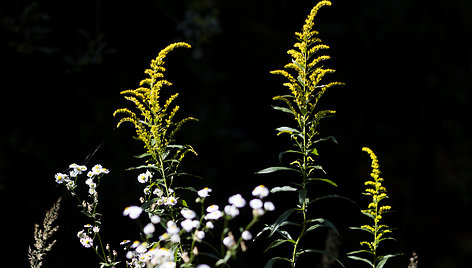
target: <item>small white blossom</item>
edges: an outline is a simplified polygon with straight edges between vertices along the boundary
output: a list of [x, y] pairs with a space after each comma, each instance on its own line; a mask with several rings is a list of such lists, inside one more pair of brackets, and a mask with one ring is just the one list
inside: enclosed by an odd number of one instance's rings
[[224, 207], [225, 214], [226, 214], [232, 217], [233, 218], [237, 216], [238, 214], [239, 216], [239, 210], [236, 206], [232, 205], [228, 205]]
[[252, 195], [258, 197], [262, 199], [263, 198], [269, 195], [269, 189], [263, 185], [260, 185], [256, 187], [255, 188], [252, 192]]
[[206, 211], [209, 213], [216, 211], [219, 209], [218, 205], [212, 205], [208, 207], [207, 207]]
[[180, 230], [175, 222], [171, 220], [167, 222], [167, 227], [166, 232], [170, 235], [177, 234]]
[[98, 233], [100, 231], [100, 227], [98, 226], [94, 226], [92, 229], [92, 230], [94, 233]]
[[157, 215], [153, 215], [150, 219], [153, 224], [156, 224], [160, 222], [161, 218]]
[[86, 236], [87, 236], [84, 230], [82, 230], [77, 233], [77, 237], [82, 238]]
[[92, 166], [91, 172], [92, 170], [92, 175], [108, 174], [109, 172], [109, 170], [103, 167], [101, 166], [103, 165], [97, 164], [93, 167]]
[[145, 173], [141, 173], [143, 174], [139, 174], [137, 178], [139, 183], [146, 183], [148, 180], [149, 179], [148, 176], [147, 177]]
[[210, 268], [210, 266], [206, 264], [201, 264], [196, 267], [197, 268]]
[[84, 236], [80, 238], [80, 242], [85, 248], [89, 248], [93, 246], [93, 239], [87, 236]]
[[203, 189], [198, 191], [197, 194], [202, 198], [208, 197], [210, 192], [213, 190], [207, 187], [206, 187], [204, 188]]
[[217, 220], [223, 216], [223, 213], [222, 212], [218, 210], [215, 210], [211, 212], [206, 215], [205, 218], [207, 220]]
[[180, 243], [181, 239], [180, 241], [180, 237], [179, 234], [173, 234], [170, 239], [171, 242], [177, 244], [175, 243]]
[[142, 208], [137, 206], [131, 206], [124, 209], [123, 213], [124, 216], [128, 216], [132, 219], [137, 219], [140, 215], [142, 211]]
[[68, 175], [60, 173], [58, 173], [55, 175], [56, 183], [61, 184], [66, 180], [68, 179]]
[[196, 214], [195, 212], [189, 209], [185, 208], [181, 210], [181, 214], [182, 214], [184, 218], [188, 219], [192, 219], [195, 218]]
[[143, 232], [147, 235], [153, 234], [155, 230], [155, 228], [153, 224], [151, 223], [148, 224], [144, 227]]
[[275, 210], [275, 207], [273, 203], [269, 201], [268, 201], [264, 203], [264, 209], [268, 211], [272, 211]]
[[242, 236], [241, 234], [242, 239], [246, 240], [250, 240], [252, 239], [252, 235], [248, 230], [244, 230], [246, 231], [243, 231]]
[[223, 244], [227, 247], [229, 248], [235, 245], [234, 237], [231, 235], [228, 236], [223, 239]]
[[236, 195], [231, 196], [228, 200], [230, 204], [235, 206], [236, 207], [241, 208], [245, 206], [246, 205], [246, 201], [245, 200], [240, 194], [236, 194]]
[[177, 204], [177, 202], [178, 198], [172, 196], [167, 198], [166, 199], [164, 203], [164, 205], [169, 206], [173, 206]]
[[203, 231], [197, 231], [195, 235], [196, 235], [197, 239], [202, 240], [205, 238], [205, 232]]
[[263, 204], [261, 200], [259, 199], [254, 199], [249, 202], [251, 203], [249, 203], [251, 208], [254, 209], [261, 209], [263, 206]]
[[196, 228], [198, 228], [200, 223], [196, 220], [187, 219], [181, 222], [181, 224], [182, 228], [189, 232], [193, 229]]
[[156, 188], [153, 193], [154, 194], [158, 196], [158, 197], [162, 197], [164, 192], [160, 189], [158, 188]]
[[209, 229], [213, 229], [214, 228], [214, 224], [210, 221], [206, 222], [206, 227]]

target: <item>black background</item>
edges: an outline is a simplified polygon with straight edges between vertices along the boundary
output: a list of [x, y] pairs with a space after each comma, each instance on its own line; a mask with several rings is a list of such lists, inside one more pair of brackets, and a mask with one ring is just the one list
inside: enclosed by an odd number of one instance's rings
[[[283, 93], [282, 80], [268, 73], [290, 62], [286, 52], [295, 41], [293, 32], [299, 31], [315, 1], [229, 1], [203, 0], [169, 1], [1, 1], [0, 96], [1, 117], [0, 184], [3, 240], [2, 261], [13, 261], [19, 266], [27, 265], [26, 250], [32, 240], [33, 224], [41, 222], [45, 212], [64, 191], [54, 183], [54, 174], [63, 170], [72, 162], [81, 163], [104, 141], [88, 166], [99, 163], [112, 170], [99, 189], [104, 213], [103, 235], [115, 244], [136, 234], [136, 225], [120, 216], [124, 207], [136, 203], [141, 190], [135, 174], [124, 170], [140, 163], [131, 156], [142, 153], [139, 143], [131, 139], [132, 127], [114, 130], [117, 120], [111, 116], [114, 110], [128, 105], [118, 93], [123, 90], [136, 87], [149, 63], [163, 47], [174, 41], [189, 41], [195, 48], [177, 50], [167, 57], [167, 78], [180, 93], [181, 114], [199, 117], [200, 122], [186, 125], [178, 140], [193, 145], [199, 153], [198, 157], [189, 156], [185, 161], [185, 171], [204, 177], [204, 182], [187, 178], [181, 183], [213, 187], [214, 201], [223, 205], [227, 196], [240, 192], [248, 198], [253, 187], [259, 184], [271, 186], [287, 184], [286, 173], [267, 176], [254, 175], [255, 171], [278, 163], [277, 153], [290, 147], [287, 137], [276, 137], [274, 128], [291, 123], [284, 115], [271, 109], [272, 97]], [[323, 42], [331, 47], [329, 67], [336, 69], [333, 79], [347, 84], [342, 87], [332, 88], [322, 99], [323, 107], [336, 110], [337, 116], [321, 124], [322, 136], [335, 135], [338, 144], [328, 142], [320, 146], [320, 163], [339, 187], [335, 189], [315, 186], [313, 196], [326, 192], [341, 194], [364, 206], [369, 202], [360, 195], [369, 172], [370, 160], [361, 150], [362, 146], [370, 146], [378, 155], [394, 212], [388, 218], [398, 242], [390, 243], [389, 252], [405, 252], [404, 256], [392, 260], [391, 267], [407, 267], [411, 251], [419, 252], [421, 267], [467, 267], [472, 257], [472, 234], [470, 230], [472, 158], [470, 117], [472, 2], [465, 0], [444, 1], [398, 0], [340, 0], [321, 10], [315, 22]], [[75, 236], [86, 221], [79, 213], [72, 199], [64, 198], [57, 244], [44, 263], [44, 267], [97, 267], [93, 251], [82, 249]], [[326, 201], [314, 210], [330, 218], [341, 231], [340, 253], [358, 249], [359, 234], [347, 228], [365, 223], [356, 205], [341, 201]], [[240, 256], [235, 266], [259, 267], [272, 255], [259, 253], [265, 244], [262, 240], [251, 246], [254, 250]], [[268, 222], [297, 199], [289, 194], [272, 197], [280, 210], [265, 218]], [[319, 259], [306, 257], [300, 266], [315, 267]], [[324, 236], [314, 237], [312, 245], [323, 249]], [[361, 267], [361, 263], [352, 263], [341, 256], [347, 267]]]

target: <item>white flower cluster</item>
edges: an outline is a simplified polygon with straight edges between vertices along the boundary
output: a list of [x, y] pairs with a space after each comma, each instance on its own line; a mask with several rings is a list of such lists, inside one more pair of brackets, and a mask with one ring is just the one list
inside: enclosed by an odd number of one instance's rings
[[[83, 172], [87, 171], [87, 167], [83, 165], [79, 165], [74, 163], [68, 166], [70, 170], [68, 174], [60, 173], [56, 173], [55, 176], [56, 183], [61, 184], [65, 184], [68, 190], [74, 190], [77, 186], [76, 182], [78, 175], [82, 174]], [[86, 183], [89, 187], [89, 195], [96, 197], [96, 190], [95, 192], [96, 184], [92, 181], [94, 177], [103, 174], [108, 174], [110, 170], [103, 168], [100, 164], [96, 164], [87, 174], [88, 179]]]
[[130, 267], [137, 268], [142, 268], [147, 266], [147, 264], [151, 264], [151, 267], [162, 268], [175, 268], [176, 264], [174, 258], [174, 252], [166, 248], [159, 247], [153, 248], [148, 249], [148, 245], [146, 242], [142, 243], [135, 241], [131, 247], [135, 250], [127, 252], [126, 257], [131, 261], [127, 263]]
[[[176, 248], [175, 244], [180, 244], [183, 236], [183, 242], [188, 237], [197, 242], [201, 242], [205, 238], [208, 231], [214, 228], [214, 221], [221, 219], [227, 221], [232, 219], [240, 214], [240, 210], [248, 204], [252, 210], [253, 217], [253, 222], [245, 228], [241, 228], [241, 234], [240, 239], [236, 239], [232, 232], [227, 230], [222, 242], [229, 250], [235, 250], [241, 244], [242, 249], [245, 246], [243, 241], [248, 241], [253, 238], [252, 234], [247, 230], [257, 219], [267, 211], [275, 210], [274, 203], [262, 200], [269, 195], [269, 191], [265, 186], [261, 185], [254, 188], [252, 194], [255, 198], [248, 202], [239, 194], [232, 195], [228, 199], [228, 203], [221, 211], [219, 206], [215, 204], [206, 207], [203, 211], [204, 215], [199, 215], [193, 210], [186, 207], [180, 209], [181, 220], [169, 220], [163, 225], [166, 231], [157, 236], [157, 241], [153, 243], [148, 242], [155, 235], [157, 227], [162, 225], [155, 226], [162, 220], [153, 210], [146, 210], [150, 218], [151, 222], [144, 226], [143, 231], [146, 237], [146, 242], [135, 241], [128, 249], [127, 258], [130, 259], [129, 264], [133, 268], [152, 267], [176, 267], [174, 256], [178, 253], [172, 252], [171, 248]], [[166, 198], [162, 189], [156, 188], [153, 193], [158, 196], [157, 205], [173, 205], [177, 204], [177, 197], [171, 196]], [[132, 219], [138, 219], [144, 210], [138, 206], [128, 206], [123, 212], [123, 216], [128, 216]], [[206, 187], [196, 192], [198, 195], [197, 202], [203, 203], [205, 199], [210, 196], [212, 189]], [[145, 182], [151, 177], [150, 173], [142, 173], [138, 179]], [[208, 265], [204, 264], [196, 266], [199, 268], [208, 268]], [[129, 243], [128, 239], [122, 243], [123, 245]], [[174, 191], [169, 190], [170, 194], [174, 195]]]
[[98, 226], [94, 226], [90, 224], [85, 224], [87, 225], [84, 225], [85, 230], [82, 230], [77, 233], [77, 237], [80, 239], [80, 243], [86, 248], [89, 248], [93, 246], [93, 238], [91, 238], [96, 236], [94, 235], [100, 231], [100, 227]]

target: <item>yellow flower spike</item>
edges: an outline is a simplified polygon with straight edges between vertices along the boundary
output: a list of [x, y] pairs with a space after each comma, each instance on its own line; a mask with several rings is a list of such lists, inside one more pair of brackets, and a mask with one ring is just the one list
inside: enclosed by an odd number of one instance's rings
[[[118, 126], [125, 122], [131, 122], [135, 127], [137, 137], [144, 143], [144, 147], [157, 168], [164, 162], [160, 158], [168, 150], [168, 146], [173, 142], [173, 134], [180, 128], [181, 124], [193, 118], [186, 118], [176, 123], [173, 120], [179, 108], [173, 104], [179, 93], [174, 93], [166, 100], [161, 100], [161, 91], [164, 86], [172, 86], [172, 83], [164, 79], [164, 72], [167, 70], [162, 66], [165, 64], [164, 60], [168, 53], [179, 47], [190, 48], [189, 44], [182, 42], [171, 44], [159, 52], [156, 58], [151, 60], [150, 67], [143, 72], [148, 76], [141, 81], [138, 88], [133, 90], [126, 90], [121, 92], [125, 99], [133, 103], [136, 108], [140, 113], [137, 114], [126, 108], [116, 110], [113, 115], [123, 114], [126, 116], [118, 122]], [[175, 157], [180, 158], [188, 151], [194, 151], [188, 146], [183, 146], [182, 151]]]
[[371, 253], [373, 257], [373, 261], [356, 255], [363, 251], [357, 251], [349, 253], [350, 257], [357, 260], [361, 260], [372, 264], [372, 268], [376, 268], [380, 264], [383, 258], [390, 258], [399, 254], [391, 254], [384, 256], [378, 256], [377, 249], [381, 241], [386, 240], [385, 236], [392, 232], [388, 225], [382, 224], [383, 218], [383, 214], [391, 210], [391, 206], [387, 205], [380, 205], [381, 202], [388, 197], [386, 193], [386, 188], [382, 186], [383, 178], [380, 177], [381, 172], [379, 168], [378, 159], [374, 152], [370, 149], [365, 147], [361, 150], [368, 153], [372, 161], [371, 165], [372, 169], [371, 176], [375, 181], [367, 181], [364, 183], [366, 187], [364, 194], [372, 197], [372, 201], [368, 206], [368, 210], [361, 210], [362, 213], [367, 215], [373, 221], [371, 225], [362, 225], [360, 229], [367, 231], [372, 235], [373, 241], [369, 242], [364, 241], [360, 244], [368, 247], [367, 252]]

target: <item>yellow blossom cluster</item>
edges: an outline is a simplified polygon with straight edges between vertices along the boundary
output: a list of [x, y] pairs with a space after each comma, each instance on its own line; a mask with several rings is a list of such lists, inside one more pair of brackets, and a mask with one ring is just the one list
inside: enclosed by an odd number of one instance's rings
[[373, 151], [369, 148], [365, 147], [361, 149], [368, 153], [372, 161], [371, 163], [372, 171], [370, 175], [372, 179], [365, 182], [366, 189], [365, 190], [364, 195], [371, 196], [372, 200], [367, 209], [360, 211], [369, 217], [373, 220], [373, 225], [365, 225], [361, 226], [361, 229], [365, 230], [372, 234], [374, 238], [372, 242], [361, 242], [361, 245], [367, 245], [370, 251], [375, 252], [379, 243], [383, 240], [383, 236], [388, 233], [391, 233], [391, 229], [386, 225], [380, 224], [383, 214], [391, 210], [391, 206], [387, 205], [380, 205], [380, 202], [388, 197], [386, 193], [386, 188], [382, 186], [383, 178], [380, 177], [381, 172], [377, 157]]
[[[129, 122], [133, 124], [136, 130], [137, 138], [144, 143], [144, 147], [147, 151], [146, 155], [151, 157], [158, 166], [168, 153], [169, 146], [175, 146], [172, 144], [174, 135], [180, 128], [182, 124], [190, 120], [197, 120], [189, 117], [174, 123], [174, 118], [180, 107], [176, 105], [171, 109], [174, 100], [178, 97], [178, 93], [173, 94], [162, 104], [160, 99], [163, 86], [170, 86], [173, 84], [163, 78], [165, 70], [164, 65], [164, 60], [168, 53], [178, 47], [191, 48], [189, 44], [182, 42], [178, 42], [167, 46], [165, 49], [161, 50], [156, 58], [151, 61], [150, 68], [144, 71], [149, 76], [141, 81], [138, 88], [133, 90], [126, 90], [121, 92], [125, 99], [132, 102], [140, 113], [138, 114], [127, 108], [117, 109], [113, 115], [122, 114], [126, 115], [118, 123], [118, 127], [125, 122]], [[190, 151], [194, 152], [190, 146], [185, 146], [185, 149], [180, 150], [180, 159], [186, 151]], [[178, 148], [184, 148], [183, 146]]]

